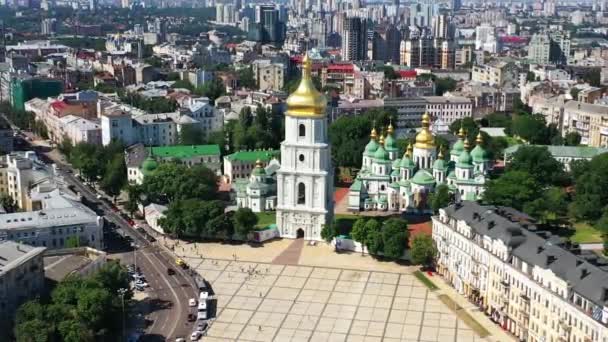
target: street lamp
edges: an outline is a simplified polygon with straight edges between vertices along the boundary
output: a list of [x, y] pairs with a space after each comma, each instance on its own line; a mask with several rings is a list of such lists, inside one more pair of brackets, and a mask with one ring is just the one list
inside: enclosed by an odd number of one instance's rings
[[126, 340], [126, 336], [125, 317], [124, 298], [125, 294], [129, 291], [125, 288], [121, 288], [119, 289], [118, 290], [118, 295], [119, 295], [121, 299], [122, 317], [122, 340], [124, 341]]

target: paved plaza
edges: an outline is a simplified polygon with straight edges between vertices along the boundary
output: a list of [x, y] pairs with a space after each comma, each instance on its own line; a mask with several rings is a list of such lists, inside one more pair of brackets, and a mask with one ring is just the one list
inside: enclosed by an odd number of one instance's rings
[[259, 263], [234, 260], [184, 257], [187, 263], [210, 282], [217, 298], [217, 314], [205, 339], [207, 341], [440, 341], [483, 341], [437, 298], [437, 293], [429, 291], [410, 273], [383, 272], [323, 267]]

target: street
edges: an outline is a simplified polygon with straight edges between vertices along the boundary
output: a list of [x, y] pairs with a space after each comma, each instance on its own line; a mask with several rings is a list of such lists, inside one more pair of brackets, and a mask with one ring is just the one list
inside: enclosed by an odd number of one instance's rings
[[[121, 259], [124, 264], [135, 263], [146, 277], [150, 287], [146, 289], [147, 297], [142, 305], [137, 306], [142, 311], [143, 319], [138, 320], [132, 317], [127, 320], [133, 324], [126, 329], [132, 333], [143, 328], [143, 335], [139, 341], [173, 341], [178, 337], [189, 337], [193, 329], [193, 323], [187, 321], [188, 314], [193, 310], [188, 305], [188, 298], [198, 298], [197, 286], [191, 276], [175, 264], [175, 256], [158, 241], [152, 243], [136, 230], [113, 208], [106, 201], [98, 199], [99, 193], [73, 175], [74, 170], [60, 158], [49, 152], [49, 147], [44, 144], [37, 144], [32, 135], [28, 134], [32, 142], [23, 139], [21, 148], [28, 150], [36, 150], [43, 160], [53, 162], [61, 169], [65, 181], [88, 202], [97, 206], [98, 215], [104, 216], [107, 221], [115, 225], [114, 236], [119, 236], [115, 233], [119, 231], [125, 235], [105, 242], [109, 257]], [[175, 274], [168, 275], [168, 268], [175, 270]], [[131, 240], [130, 246], [125, 240]], [[131, 250], [125, 253], [125, 249]]]

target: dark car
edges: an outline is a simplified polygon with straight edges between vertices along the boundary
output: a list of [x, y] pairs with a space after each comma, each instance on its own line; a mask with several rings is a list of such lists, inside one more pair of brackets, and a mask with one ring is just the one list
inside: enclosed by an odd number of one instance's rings
[[175, 274], [176, 273], [174, 269], [170, 268], [167, 269], [167, 274], [170, 276]]
[[188, 320], [189, 322], [193, 322], [196, 321], [196, 316], [194, 314], [190, 313], [188, 315]]

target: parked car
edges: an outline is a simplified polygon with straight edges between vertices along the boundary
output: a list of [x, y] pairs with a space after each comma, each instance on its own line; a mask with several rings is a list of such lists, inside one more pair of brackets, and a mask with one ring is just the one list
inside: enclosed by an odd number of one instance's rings
[[167, 275], [169, 275], [170, 276], [175, 274], [176, 273], [174, 269], [170, 268], [167, 268]]
[[201, 332], [204, 335], [208, 328], [208, 323], [204, 321], [199, 321], [197, 325], [196, 330]]
[[202, 334], [200, 331], [196, 331], [192, 333], [191, 337], [191, 341], [197, 341], [201, 338]]
[[201, 321], [202, 320], [206, 320], [207, 318], [207, 312], [205, 311], [199, 311], [197, 314], [197, 320]]
[[208, 292], [204, 291], [201, 291], [199, 295], [199, 301], [206, 301], [209, 297], [209, 296]]
[[197, 317], [193, 314], [191, 313], [189, 314], [188, 315], [188, 319], [186, 319], [190, 322], [194, 322], [195, 321]]
[[175, 339], [175, 342], [186, 342], [185, 338], [179, 337]]
[[195, 298], [190, 298], [189, 301], [189, 306], [192, 307], [196, 306], [197, 304], [197, 302]]
[[200, 301], [198, 304], [198, 311], [206, 311], [207, 307], [207, 305], [206, 301]]

